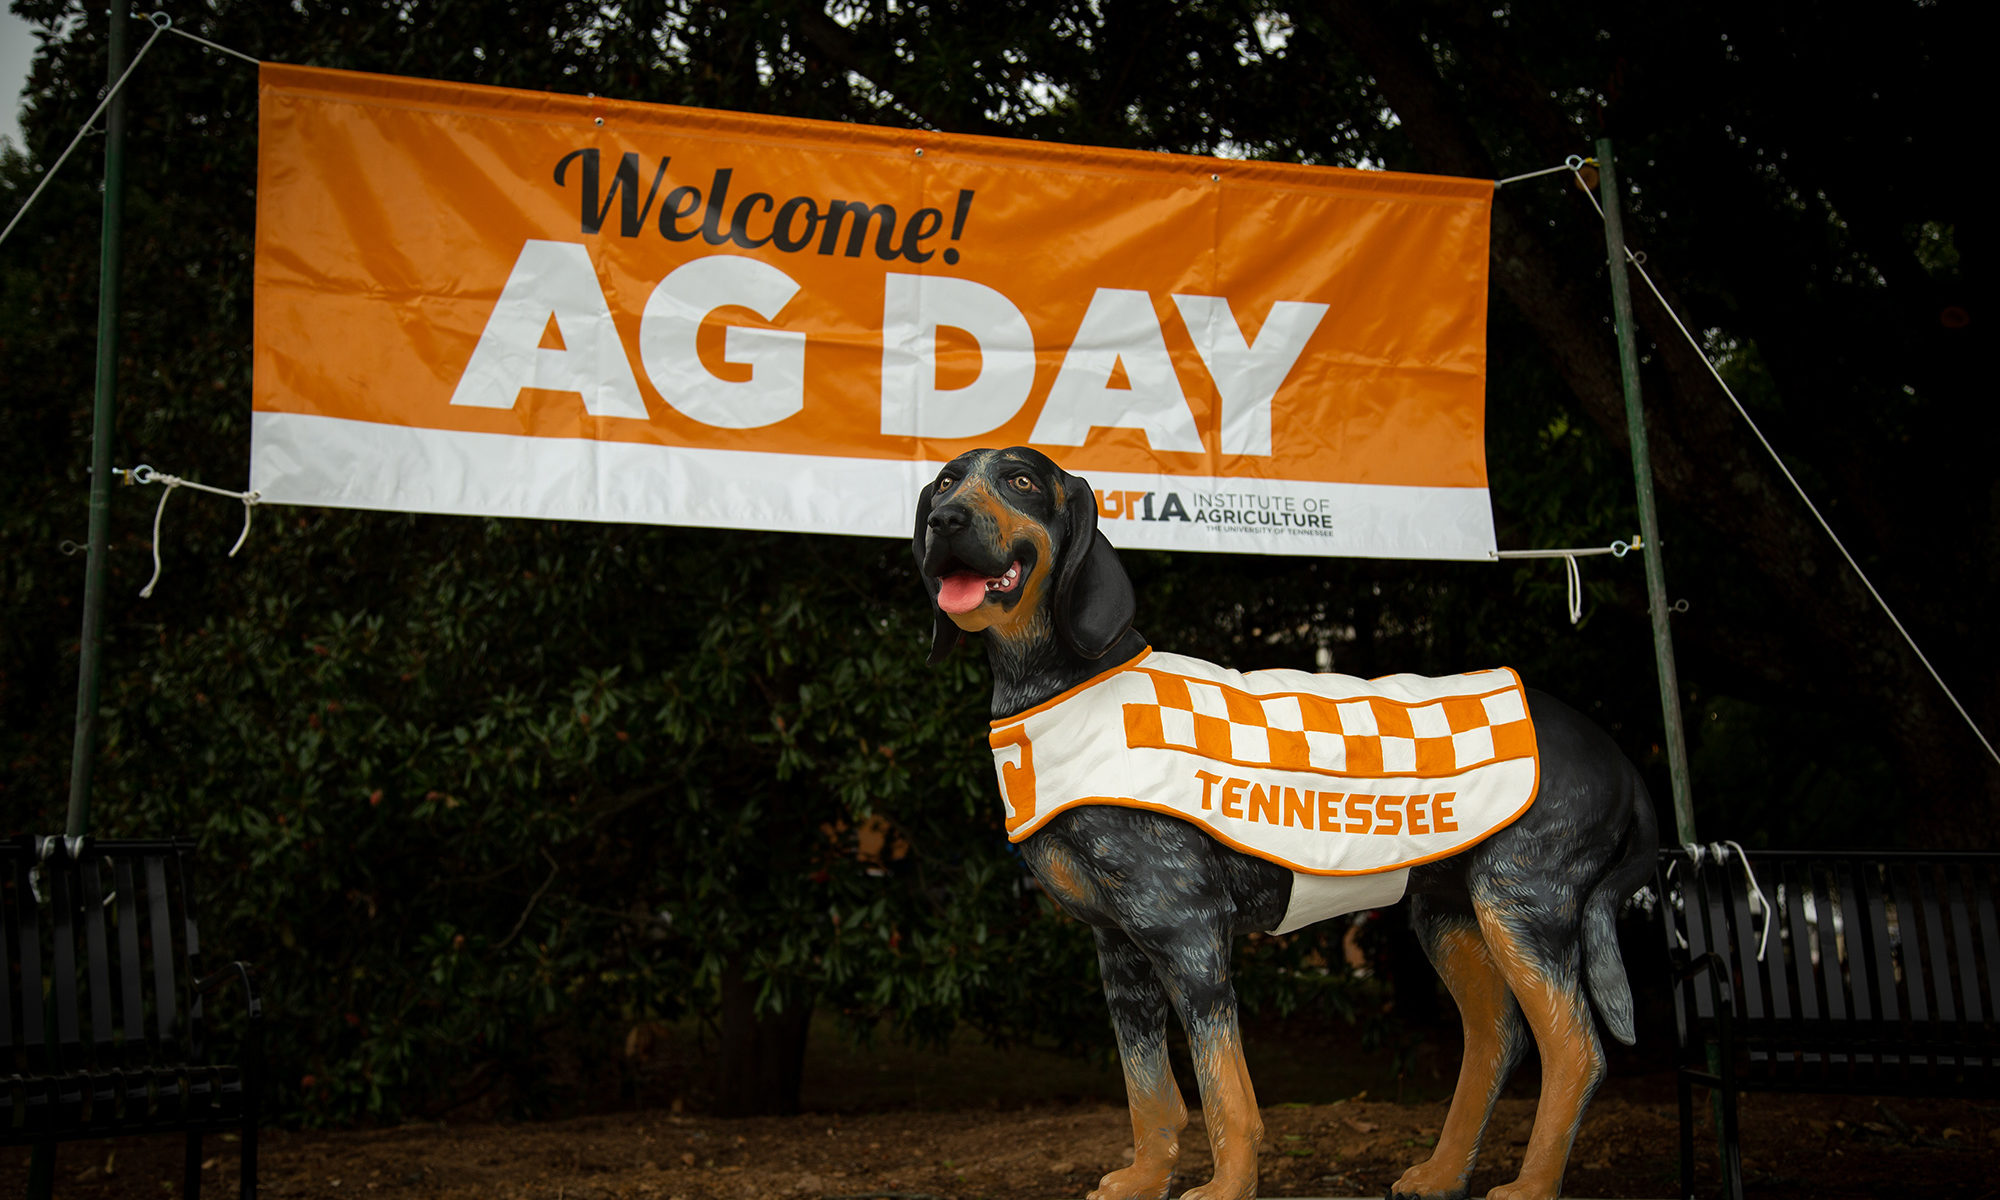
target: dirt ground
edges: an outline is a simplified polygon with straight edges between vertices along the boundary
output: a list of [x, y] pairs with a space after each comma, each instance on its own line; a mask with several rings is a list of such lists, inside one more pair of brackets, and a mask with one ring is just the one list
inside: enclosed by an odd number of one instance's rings
[[[1053, 1108], [809, 1115], [729, 1121], [656, 1110], [532, 1124], [411, 1125], [369, 1132], [269, 1132], [261, 1142], [260, 1193], [268, 1198], [370, 1197], [451, 1200], [765, 1200], [931, 1200], [1075, 1200], [1104, 1172], [1129, 1161], [1129, 1127], [1122, 1109], [1094, 1104]], [[1743, 1134], [1749, 1190], [1756, 1197], [2000, 1197], [2000, 1126], [1993, 1105], [1758, 1097], [1748, 1101]], [[1444, 1117], [1444, 1103], [1404, 1104], [1360, 1098], [1336, 1104], [1268, 1107], [1259, 1194], [1266, 1197], [1380, 1196], [1408, 1164], [1424, 1156]], [[1611, 1095], [1595, 1103], [1579, 1137], [1564, 1194], [1583, 1197], [1667, 1197], [1676, 1191], [1676, 1124], [1672, 1104]], [[180, 1146], [174, 1138], [66, 1146], [59, 1162], [57, 1196], [81, 1200], [178, 1195]], [[1527, 1138], [1534, 1102], [1509, 1099], [1496, 1116], [1473, 1194], [1511, 1177]], [[203, 1192], [220, 1198], [235, 1195], [235, 1145], [211, 1144]], [[1182, 1186], [1205, 1179], [1209, 1154], [1197, 1118], [1184, 1145]], [[25, 1177], [24, 1150], [0, 1174]], [[1702, 1174], [1705, 1194], [1713, 1194], [1713, 1167]]]
[[[1078, 1200], [1106, 1172], [1130, 1161], [1130, 1133], [1115, 1070], [1031, 1050], [958, 1047], [941, 1056], [885, 1045], [859, 1049], [816, 1034], [801, 1117], [728, 1120], [700, 1115], [642, 1087], [629, 1110], [530, 1123], [457, 1120], [357, 1131], [266, 1131], [260, 1143], [260, 1193], [268, 1198], [481, 1200]], [[1864, 1098], [1745, 1096], [1742, 1141], [1752, 1197], [2000, 1199], [2000, 1098], [1971, 1102]], [[1266, 1142], [1260, 1161], [1260, 1195], [1267, 1197], [1377, 1197], [1435, 1142], [1456, 1065], [1456, 1047], [1424, 1046], [1400, 1077], [1388, 1071], [1385, 1057], [1264, 1040], [1250, 1063], [1265, 1105]], [[1572, 1197], [1663, 1198], [1677, 1193], [1677, 1124], [1671, 1074], [1615, 1065], [1577, 1139], [1564, 1193]], [[56, 1195], [68, 1200], [178, 1197], [181, 1162], [178, 1138], [65, 1144], [58, 1157]], [[1473, 1194], [1513, 1177], [1533, 1118], [1534, 1080], [1516, 1080], [1490, 1127]], [[203, 1173], [206, 1196], [235, 1196], [237, 1145], [211, 1138]], [[1180, 1188], [1205, 1180], [1210, 1157], [1198, 1114], [1184, 1137]], [[21, 1195], [29, 1153], [0, 1150], [0, 1195]], [[1706, 1134], [1696, 1143], [1702, 1193], [1715, 1195], [1714, 1142]], [[1338, 1077], [1327, 1074], [1328, 1061], [1350, 1064]]]

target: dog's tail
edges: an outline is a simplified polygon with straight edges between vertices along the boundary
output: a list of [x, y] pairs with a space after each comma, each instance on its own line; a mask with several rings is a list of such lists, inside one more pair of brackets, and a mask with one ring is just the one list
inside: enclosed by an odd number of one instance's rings
[[1581, 923], [1582, 949], [1587, 986], [1601, 1021], [1613, 1037], [1629, 1046], [1635, 1041], [1632, 995], [1617, 941], [1616, 920], [1621, 904], [1647, 882], [1655, 868], [1658, 835], [1649, 795], [1636, 770], [1627, 765], [1624, 795], [1627, 818], [1621, 857], [1591, 891], [1584, 904]]

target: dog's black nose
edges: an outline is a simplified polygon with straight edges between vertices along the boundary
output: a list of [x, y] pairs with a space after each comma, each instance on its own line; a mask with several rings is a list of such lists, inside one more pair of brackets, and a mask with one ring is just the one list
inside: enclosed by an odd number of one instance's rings
[[947, 535], [954, 534], [964, 529], [968, 522], [967, 514], [962, 508], [952, 506], [936, 509], [930, 515], [926, 524], [933, 535]]

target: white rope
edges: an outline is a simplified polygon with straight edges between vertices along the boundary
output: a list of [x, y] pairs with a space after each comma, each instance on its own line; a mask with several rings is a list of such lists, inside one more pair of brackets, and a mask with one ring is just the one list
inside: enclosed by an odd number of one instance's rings
[[[244, 53], [175, 27], [169, 27], [167, 31], [222, 53], [231, 55], [253, 65], [261, 66], [261, 60]], [[155, 13], [155, 17], [162, 17], [166, 14]]]
[[1712, 844], [1711, 848], [1719, 864], [1727, 861], [1725, 849], [1733, 849], [1742, 868], [1747, 882], [1763, 914], [1763, 926], [1757, 957], [1758, 962], [1764, 961], [1775, 910], [1762, 891], [1751, 867], [1748, 856], [1739, 843], [1732, 839], [1716, 844]]
[[1499, 559], [1518, 559], [1563, 557], [1568, 558], [1603, 555], [1607, 554], [1621, 558], [1632, 550], [1641, 548], [1642, 542], [1640, 537], [1636, 535], [1631, 542], [1615, 541], [1603, 547], [1585, 547], [1532, 550], [1496, 550], [1491, 552], [1493, 557]]
[[1564, 171], [1577, 172], [1583, 165], [1595, 163], [1594, 159], [1575, 155], [1571, 155], [1560, 165], [1499, 179], [1495, 184], [1496, 188]]
[[1573, 626], [1580, 623], [1583, 598], [1579, 568], [1576, 559], [1582, 556], [1610, 555], [1621, 558], [1631, 550], [1640, 547], [1641, 538], [1636, 535], [1630, 544], [1617, 540], [1607, 546], [1533, 550], [1493, 551], [1489, 553], [1496, 559], [1562, 558], [1565, 562], [1569, 621]]
[[154, 574], [138, 595], [149, 599], [163, 571], [160, 550], [161, 523], [167, 501], [176, 489], [183, 487], [236, 499], [243, 503], [244, 523], [238, 538], [227, 554], [233, 558], [247, 540], [253, 508], [261, 501], [259, 491], [238, 492], [191, 481], [159, 471], [144, 463], [130, 470], [114, 469], [114, 473], [125, 476], [128, 481], [143, 484], [160, 484], [164, 489], [154, 517], [151, 549]]
[[[1697, 871], [1705, 857], [1713, 859], [1719, 866], [1728, 863], [1731, 849], [1742, 866], [1745, 877], [1756, 902], [1753, 912], [1762, 912], [1763, 922], [1756, 961], [1765, 961], [1771, 925], [1775, 915], [1775, 909], [1763, 893], [1751, 867], [1748, 854], [1734, 839], [1705, 845], [1695, 842], [1684, 843], [1681, 848]], [[1676, 859], [1669, 862], [1665, 877], [1669, 882], [1680, 860]], [[1675, 936], [1682, 950], [1689, 948], [1686, 940], [1676, 928]], [[1689, 898], [1683, 886], [1683, 910]]]
[[[1720, 373], [1718, 368], [1665, 297], [1644, 266], [1645, 255], [1631, 251], [1629, 245], [1624, 248], [1626, 257], [1691, 347], [1701, 359], [1720, 388], [1843, 558], [1994, 761], [2000, 764], [2000, 753], [1939, 673], [1825, 518]], [[1604, 208], [1586, 184], [1583, 189], [1602, 220]], [[1577, 179], [1580, 185], [1584, 182], [1579, 172]]]
[[4, 243], [96, 122], [132, 75], [160, 35], [169, 28], [171, 21], [164, 13], [155, 13], [149, 19], [155, 30], [118, 78], [106, 92], [100, 104], [86, 120], [68, 146], [44, 175], [26, 201], [0, 233], [0, 244]]

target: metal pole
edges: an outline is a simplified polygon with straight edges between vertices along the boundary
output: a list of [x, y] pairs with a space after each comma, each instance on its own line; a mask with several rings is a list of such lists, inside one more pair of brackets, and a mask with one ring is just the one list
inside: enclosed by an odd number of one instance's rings
[[[65, 833], [74, 840], [88, 831], [99, 696], [100, 655], [109, 532], [110, 490], [117, 376], [118, 286], [121, 260], [124, 94], [122, 89], [112, 100], [106, 115], [100, 287], [86, 570], [70, 795]], [[107, 41], [107, 87], [114, 85], [125, 68], [127, 16], [121, 6], [111, 8]]]
[[1681, 843], [1696, 841], [1687, 760], [1654, 495], [1654, 485], [1643, 412], [1619, 190], [1610, 139], [1598, 139], [1596, 149], [1616, 330], [1636, 489], [1657, 670], [1665, 727], [1675, 821]]
[[[100, 297], [84, 609], [79, 661], [79, 686], [66, 833], [73, 842], [87, 832], [97, 716], [100, 638], [105, 580], [116, 375], [117, 296], [122, 198], [122, 140], [124, 121], [124, 92], [116, 92], [107, 110], [100, 275]], [[53, 1193], [55, 1143], [41, 1140], [33, 1148], [25, 1194], [32, 1200], [49, 1200]], [[106, 88], [115, 86], [125, 67], [127, 15], [116, 5], [108, 11]], [[54, 1023], [53, 1007], [46, 1016]]]

